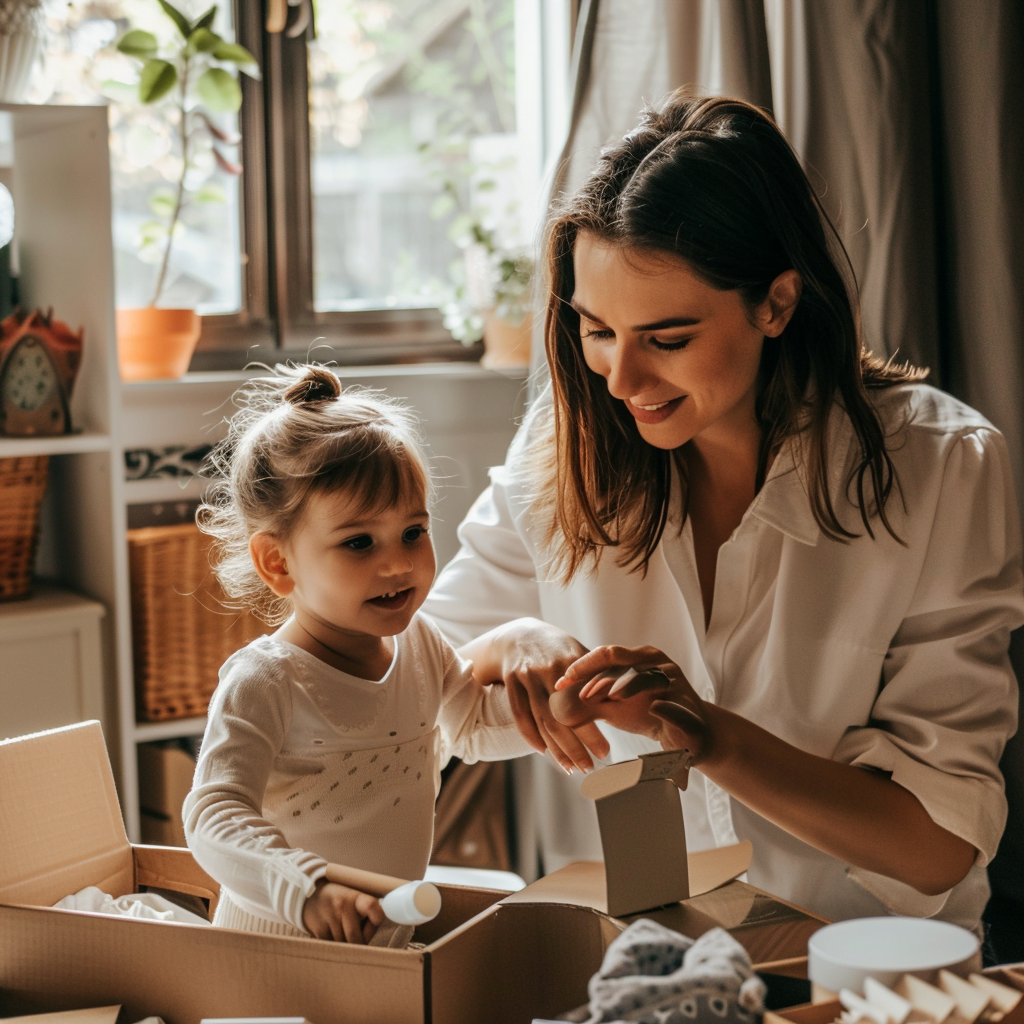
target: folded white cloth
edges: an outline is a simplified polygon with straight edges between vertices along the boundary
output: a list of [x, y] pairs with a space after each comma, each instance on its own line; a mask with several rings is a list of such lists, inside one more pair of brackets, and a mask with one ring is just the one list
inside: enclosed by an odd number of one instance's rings
[[601, 969], [589, 982], [590, 1016], [585, 1024], [751, 1024], [759, 1020], [764, 1008], [765, 985], [753, 971], [746, 951], [722, 928], [711, 929], [695, 941], [648, 919], [639, 919], [623, 931], [608, 948]]
[[113, 916], [119, 916], [193, 924], [209, 925], [208, 921], [155, 893], [129, 894], [116, 899], [94, 886], [88, 886], [56, 903], [54, 908], [89, 912]]

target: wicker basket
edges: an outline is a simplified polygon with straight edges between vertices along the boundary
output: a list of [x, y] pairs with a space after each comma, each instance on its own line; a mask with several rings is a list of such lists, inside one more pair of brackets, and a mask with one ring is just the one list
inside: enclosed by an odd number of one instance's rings
[[141, 722], [204, 715], [218, 680], [218, 669], [229, 655], [271, 628], [250, 613], [227, 609], [220, 602], [225, 598], [208, 563], [211, 540], [192, 523], [128, 530], [132, 606], [132, 627], [137, 716]]
[[31, 592], [32, 574], [40, 529], [40, 509], [47, 482], [48, 456], [0, 458], [0, 601], [28, 598]]

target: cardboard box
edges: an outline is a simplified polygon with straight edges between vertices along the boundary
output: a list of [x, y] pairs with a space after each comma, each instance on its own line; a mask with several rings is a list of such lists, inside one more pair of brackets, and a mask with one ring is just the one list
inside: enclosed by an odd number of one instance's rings
[[[830, 998], [774, 1012], [766, 1012], [763, 1024], [833, 1024], [844, 1010], [838, 999]], [[1024, 992], [1024, 963], [987, 968], [979, 973], [999, 983], [1017, 991]], [[1024, 998], [1016, 1006], [1002, 1017], [1000, 1024], [1024, 1024]], [[911, 1019], [916, 1019], [918, 1015], [914, 1014]]]
[[186, 847], [182, 817], [182, 806], [192, 784], [196, 765], [195, 760], [184, 750], [177, 747], [143, 744], [137, 747], [139, 790], [140, 818], [143, 844]]
[[[126, 838], [99, 723], [85, 723], [0, 744], [0, 1015], [123, 1004], [126, 1020], [158, 1015], [168, 1024], [195, 1024], [203, 1018], [301, 1016], [320, 1024], [503, 1024], [555, 1016], [586, 1001], [587, 983], [624, 923], [607, 915], [602, 864], [572, 865], [515, 894], [442, 885], [442, 914], [416, 933], [422, 948], [391, 950], [53, 909], [54, 902], [91, 884], [116, 897], [149, 887], [179, 891], [214, 902], [218, 888], [185, 850], [131, 845]], [[650, 915], [694, 935], [718, 923], [730, 928], [757, 961], [806, 953], [806, 929], [824, 923], [736, 881]], [[687, 863], [690, 892], [724, 881], [749, 863], [749, 846], [692, 855]]]

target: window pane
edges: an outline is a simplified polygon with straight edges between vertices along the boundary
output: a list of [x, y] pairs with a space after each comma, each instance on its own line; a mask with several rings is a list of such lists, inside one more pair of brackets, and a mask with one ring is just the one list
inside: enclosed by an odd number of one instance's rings
[[[92, 0], [88, 2], [51, 1], [46, 8], [50, 35], [45, 61], [34, 77], [27, 102], [69, 104], [109, 102], [112, 190], [117, 306], [145, 306], [152, 300], [166, 243], [166, 234], [182, 164], [179, 118], [173, 108], [174, 93], [150, 107], [131, 99], [123, 100], [125, 89], [109, 83], [136, 83], [141, 62], [117, 52], [113, 44], [130, 28], [144, 29], [158, 37], [161, 54], [176, 41], [176, 29], [154, 0]], [[186, 180], [187, 194], [179, 226], [174, 236], [159, 305], [192, 307], [202, 314], [231, 313], [241, 309], [241, 232], [239, 179], [217, 167], [209, 141], [210, 135], [196, 114], [190, 114], [190, 169]], [[212, 0], [177, 0], [175, 6], [193, 20], [211, 6]], [[222, 3], [213, 30], [225, 38], [233, 39], [229, 3]], [[231, 138], [237, 137], [237, 117], [219, 113], [214, 124]], [[237, 162], [237, 146], [221, 144], [224, 155]]]
[[310, 111], [314, 249], [314, 302], [318, 310], [435, 306], [459, 275], [460, 248], [452, 241], [481, 221], [494, 228], [502, 217], [514, 219], [517, 183], [515, 157], [514, 0], [321, 0], [316, 9], [317, 40], [310, 45]]

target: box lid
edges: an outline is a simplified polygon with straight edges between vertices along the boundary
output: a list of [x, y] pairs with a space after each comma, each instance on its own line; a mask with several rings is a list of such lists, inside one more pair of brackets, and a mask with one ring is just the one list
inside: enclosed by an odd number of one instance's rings
[[0, 902], [49, 906], [86, 886], [93, 885], [116, 897], [133, 891], [133, 858], [121, 815], [114, 781], [99, 722], [92, 721], [0, 742]]
[[580, 787], [581, 795], [599, 801], [615, 795], [644, 782], [667, 780], [672, 782], [680, 789], [685, 790], [687, 786], [690, 756], [687, 751], [671, 750], [642, 754], [634, 759], [606, 766], [585, 777]]

